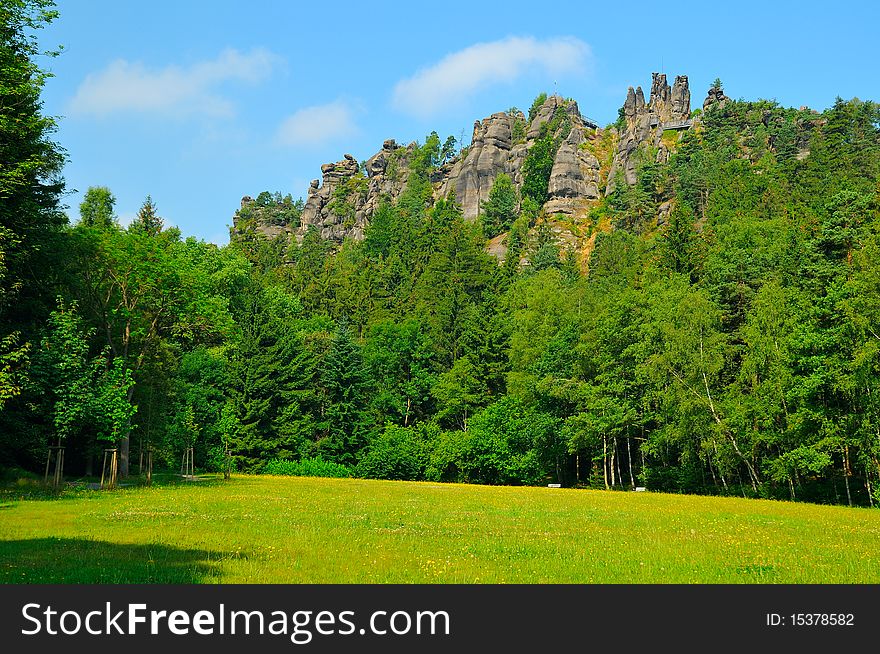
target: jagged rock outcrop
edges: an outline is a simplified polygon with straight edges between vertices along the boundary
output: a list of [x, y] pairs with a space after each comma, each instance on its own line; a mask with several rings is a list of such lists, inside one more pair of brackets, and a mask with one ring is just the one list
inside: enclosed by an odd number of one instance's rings
[[690, 127], [690, 94], [687, 76], [677, 76], [670, 88], [665, 74], [653, 73], [652, 85], [649, 100], [646, 104], [641, 87], [628, 89], [627, 97], [623, 107], [625, 120], [619, 135], [618, 145], [613, 160], [606, 188], [606, 194], [612, 192], [619, 178], [627, 184], [634, 184], [636, 180], [637, 153], [647, 144], [657, 149], [656, 160], [664, 163], [668, 157], [668, 149], [661, 139], [665, 129], [685, 129]]
[[240, 207], [233, 217], [233, 224], [231, 232], [231, 238], [250, 238], [255, 234], [259, 234], [269, 239], [273, 239], [282, 236], [288, 236], [294, 233], [299, 212], [297, 205], [289, 195], [282, 198], [280, 194], [271, 194], [264, 192], [256, 199], [249, 196], [242, 197]]
[[416, 144], [412, 143], [405, 147], [398, 145], [394, 139], [389, 139], [383, 142], [381, 150], [366, 161], [366, 174], [369, 180], [366, 199], [363, 204], [362, 209], [366, 217], [372, 216], [378, 208], [383, 199], [396, 200], [405, 187], [409, 176], [409, 158]]
[[717, 105], [719, 108], [731, 100], [724, 94], [723, 89], [719, 86], [717, 87], [713, 85], [708, 91], [707, 96], [703, 103], [703, 111], [707, 110], [710, 106]]
[[[587, 140], [595, 137], [597, 129], [583, 120], [576, 103], [554, 95], [547, 98], [530, 123], [521, 112], [501, 112], [475, 122], [472, 139], [465, 155], [454, 158], [432, 172], [431, 179], [436, 199], [454, 194], [466, 220], [477, 219], [483, 201], [487, 200], [496, 176], [507, 172], [518, 188], [523, 184], [522, 167], [530, 148], [541, 135], [543, 125], [551, 121], [561, 107], [566, 112], [571, 129], [559, 147], [548, 187], [549, 199], [545, 207], [546, 212], [572, 214], [586, 210], [587, 203], [600, 197], [598, 160], [583, 147]], [[322, 166], [322, 180], [312, 181], [296, 235], [300, 239], [312, 225], [327, 239], [340, 242], [346, 237], [363, 238], [364, 229], [382, 201], [396, 202], [405, 187], [409, 174], [409, 159], [415, 144], [403, 147], [388, 139], [379, 152], [366, 160], [362, 170], [349, 154], [342, 161]]]
[[581, 125], [574, 125], [568, 136], [559, 147], [555, 158], [548, 185], [548, 200], [543, 207], [547, 214], [563, 213], [569, 215], [575, 214], [580, 210], [588, 209], [590, 200], [599, 199], [600, 163], [595, 156], [582, 147], [588, 137], [588, 128]]
[[539, 109], [529, 126], [526, 135], [527, 141], [533, 141], [540, 136], [541, 127], [552, 119], [556, 112], [560, 107], [565, 108], [572, 103], [568, 103], [559, 96], [553, 95], [548, 97]]
[[362, 240], [370, 218], [384, 200], [394, 202], [405, 188], [409, 174], [409, 160], [416, 143], [403, 147], [390, 138], [384, 142], [381, 150], [364, 162], [363, 170], [353, 156], [346, 154], [340, 162], [324, 164], [321, 168], [322, 180], [312, 180], [295, 237], [301, 239], [309, 228], [317, 228], [322, 238], [340, 243], [347, 237]]
[[652, 86], [650, 99], [647, 109], [655, 114], [661, 123], [671, 123], [688, 119], [690, 112], [690, 95], [687, 76], [676, 76], [672, 88], [668, 85], [665, 74], [654, 73], [652, 79]]
[[[335, 163], [328, 163], [321, 166], [322, 181], [313, 180], [301, 216], [301, 225], [317, 226], [323, 238], [340, 242], [347, 233], [359, 239], [363, 237], [363, 230], [366, 225], [366, 215], [363, 209], [365, 198], [358, 194], [355, 198], [340, 198], [336, 192], [359, 173], [359, 164], [351, 154], [345, 154], [343, 160]], [[340, 211], [339, 206], [344, 202], [350, 202], [352, 211]], [[334, 207], [334, 200], [340, 201]]]
[[[687, 76], [678, 76], [671, 87], [663, 74], [654, 73], [649, 100], [645, 101], [641, 87], [629, 88], [623, 109], [624, 117], [610, 171], [603, 169], [594, 152], [602, 131], [582, 116], [576, 102], [552, 94], [537, 108], [531, 121], [520, 111], [496, 113], [475, 123], [471, 143], [461, 154], [431, 171], [430, 180], [435, 198], [454, 196], [467, 220], [476, 220], [497, 176], [507, 173], [519, 190], [523, 184], [523, 168], [532, 147], [546, 132], [548, 123], [557, 131], [553, 136], [559, 140], [550, 175], [544, 212], [549, 215], [562, 214], [572, 217], [584, 216], [603, 194], [612, 192], [617, 177], [629, 185], [636, 182], [637, 152], [651, 146], [658, 162], [668, 159], [667, 139], [663, 138], [664, 130], [690, 128], [690, 95]], [[249, 227], [270, 237], [291, 234], [301, 240], [309, 228], [317, 228], [323, 238], [339, 243], [349, 237], [361, 240], [371, 218], [383, 201], [396, 202], [405, 188], [410, 174], [410, 162], [417, 144], [402, 146], [393, 140], [386, 140], [379, 151], [361, 164], [347, 153], [341, 161], [322, 165], [322, 179], [312, 181], [298, 224], [285, 223], [276, 216], [254, 216], [248, 208]], [[723, 102], [727, 97], [709, 92], [713, 102]]]
[[479, 214], [481, 202], [487, 199], [493, 183], [498, 174], [506, 171], [513, 179], [518, 171], [510, 164], [516, 160], [511, 159], [514, 124], [517, 119], [524, 120], [522, 114], [497, 113], [481, 121], [475, 121], [471, 144], [465, 157], [455, 162], [444, 179], [440, 181], [437, 195], [442, 197], [454, 192], [456, 200], [462, 208], [465, 219], [473, 219]]

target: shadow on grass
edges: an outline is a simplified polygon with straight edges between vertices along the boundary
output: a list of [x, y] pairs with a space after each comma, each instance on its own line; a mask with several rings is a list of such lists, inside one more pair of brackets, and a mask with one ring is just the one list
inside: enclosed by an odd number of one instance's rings
[[[165, 486], [174, 487], [199, 486], [212, 487], [229, 485], [230, 480], [224, 480], [222, 474], [218, 473], [213, 473], [197, 474], [191, 478], [185, 478], [178, 474], [162, 473], [156, 473], [153, 478], [153, 487], [161, 487]], [[143, 485], [142, 480], [134, 485]]]
[[224, 480], [222, 474], [213, 473], [199, 474], [193, 478], [183, 479], [181, 475], [170, 473], [156, 473], [153, 477], [153, 483], [151, 487], [146, 486], [144, 479], [135, 475], [121, 480], [118, 486], [111, 490], [100, 490], [100, 478], [83, 478], [76, 480], [67, 480], [60, 489], [55, 489], [36, 480], [21, 480], [16, 483], [0, 484], [0, 508], [8, 508], [18, 501], [52, 501], [74, 497], [89, 493], [117, 493], [148, 488], [179, 489], [190, 487], [221, 487], [229, 484], [230, 480]]
[[187, 584], [196, 583], [218, 583], [221, 577], [219, 561], [229, 556], [219, 552], [178, 548], [162, 544], [125, 544], [76, 538], [37, 538], [33, 539], [0, 541], [0, 583], [26, 584], [35, 583], [84, 583], [88, 584], [155, 583]]

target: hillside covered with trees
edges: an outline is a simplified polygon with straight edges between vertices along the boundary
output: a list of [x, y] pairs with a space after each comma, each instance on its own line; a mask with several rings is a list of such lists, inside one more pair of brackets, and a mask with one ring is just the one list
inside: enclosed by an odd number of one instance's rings
[[[103, 449], [119, 445], [121, 474], [140, 474], [144, 453], [152, 450], [156, 466], [179, 467], [183, 448], [194, 447], [196, 469], [347, 474], [373, 478], [655, 490], [875, 505], [880, 494], [880, 104], [839, 98], [825, 112], [786, 108], [767, 100], [731, 100], [718, 80], [701, 110], [684, 110], [673, 89], [668, 114], [652, 125], [643, 98], [627, 99], [616, 124], [594, 129], [561, 98], [539, 96], [528, 113], [513, 109], [491, 118], [507, 126], [510, 153], [521, 144], [521, 164], [509, 174], [498, 169], [489, 188], [461, 200], [465, 163], [475, 150], [433, 133], [406, 148], [388, 147], [381, 166], [341, 162], [347, 173], [302, 201], [267, 191], [241, 204], [228, 246], [216, 247], [167, 227], [149, 195], [134, 223], [120, 226], [111, 189], [92, 187], [71, 222], [61, 207], [63, 151], [52, 139], [54, 122], [41, 113], [42, 73], [31, 31], [54, 17], [46, 0], [12, 0], [0, 13], [3, 98], [0, 127], [0, 466], [42, 471], [49, 445], [64, 445], [67, 476], [99, 474]], [[592, 172], [581, 180], [590, 197], [575, 206], [554, 170], [562, 151]]]

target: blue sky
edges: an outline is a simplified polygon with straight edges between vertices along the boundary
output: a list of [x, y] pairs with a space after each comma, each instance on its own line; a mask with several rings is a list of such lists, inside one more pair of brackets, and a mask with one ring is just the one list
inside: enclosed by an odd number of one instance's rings
[[62, 17], [40, 36], [46, 46], [64, 45], [64, 54], [48, 63], [54, 75], [44, 91], [45, 112], [60, 117], [57, 139], [71, 157], [64, 173], [72, 193], [65, 199], [75, 220], [83, 193], [90, 186], [109, 186], [117, 198], [117, 212], [124, 223], [150, 193], [166, 221], [195, 236], [222, 244], [228, 240], [227, 227], [241, 197], [270, 189], [305, 197], [309, 181], [320, 176], [320, 165], [350, 153], [362, 161], [377, 151], [384, 139], [421, 140], [432, 130], [469, 141], [474, 120], [516, 105], [525, 110], [541, 90], [576, 98], [583, 113], [603, 124], [613, 122], [629, 85], [650, 88], [651, 71], [689, 75], [693, 107], [700, 106], [711, 81], [720, 77], [732, 98], [772, 98], [787, 106], [829, 107], [836, 96], [880, 100], [876, 52], [880, 2], [744, 2], [719, 4], [708, 2], [628, 3], [589, 2], [433, 2], [424, 8], [420, 3], [183, 1], [57, 0]]

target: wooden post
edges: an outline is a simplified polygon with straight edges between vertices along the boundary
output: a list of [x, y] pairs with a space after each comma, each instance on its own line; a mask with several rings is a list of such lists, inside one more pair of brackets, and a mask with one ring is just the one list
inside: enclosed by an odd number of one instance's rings
[[60, 487], [63, 479], [63, 469], [65, 448], [59, 445], [56, 450], [56, 463], [54, 481], [54, 486], [56, 489]]
[[[104, 449], [104, 458], [102, 467], [101, 488], [111, 490], [116, 487], [118, 472], [118, 464], [117, 449]], [[109, 466], [108, 463], [108, 454], [109, 456]]]
[[63, 478], [64, 450], [64, 446], [57, 445], [48, 447], [47, 458], [44, 477], [44, 483], [49, 485], [49, 473], [51, 467], [53, 471], [52, 480], [52, 486], [56, 489], [61, 486]]
[[190, 479], [194, 478], [194, 448], [190, 447], [184, 448], [182, 459], [181, 472], [181, 476], [185, 479], [189, 478]]
[[104, 485], [106, 467], [107, 455], [107, 450], [104, 450], [104, 454], [102, 464], [102, 472], [101, 477], [100, 488], [103, 489]]

